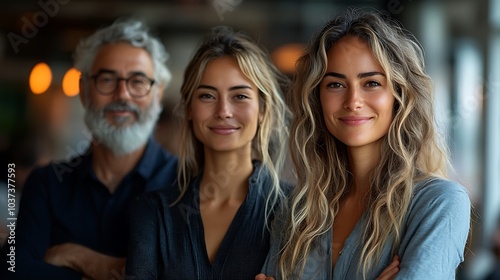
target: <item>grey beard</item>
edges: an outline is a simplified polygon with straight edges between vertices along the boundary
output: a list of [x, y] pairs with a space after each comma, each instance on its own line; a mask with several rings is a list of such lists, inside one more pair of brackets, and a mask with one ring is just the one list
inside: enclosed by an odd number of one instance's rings
[[[149, 137], [153, 132], [157, 121], [162, 110], [162, 107], [157, 99], [156, 93], [151, 105], [143, 111], [134, 104], [121, 101], [115, 101], [107, 105], [101, 109], [97, 109], [86, 103], [85, 117], [84, 119], [86, 124], [93, 136], [93, 138], [97, 144], [102, 144], [108, 148], [116, 155], [123, 155], [131, 153], [138, 149], [146, 143]], [[134, 111], [137, 115], [137, 119], [133, 124], [123, 127], [117, 127], [108, 121], [104, 116], [106, 111], [118, 108]], [[120, 123], [125, 122], [127, 118], [122, 118], [118, 117], [115, 122]]]

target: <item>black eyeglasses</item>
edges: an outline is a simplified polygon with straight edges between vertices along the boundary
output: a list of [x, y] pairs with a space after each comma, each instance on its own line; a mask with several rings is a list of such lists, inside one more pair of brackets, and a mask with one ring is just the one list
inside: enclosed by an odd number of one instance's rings
[[135, 74], [127, 78], [122, 78], [118, 77], [115, 73], [101, 72], [95, 75], [89, 77], [94, 80], [94, 85], [98, 92], [102, 95], [110, 95], [114, 93], [118, 86], [118, 83], [123, 79], [126, 83], [126, 87], [128, 91], [131, 96], [136, 98], [143, 97], [148, 95], [155, 81], [148, 77], [143, 74]]

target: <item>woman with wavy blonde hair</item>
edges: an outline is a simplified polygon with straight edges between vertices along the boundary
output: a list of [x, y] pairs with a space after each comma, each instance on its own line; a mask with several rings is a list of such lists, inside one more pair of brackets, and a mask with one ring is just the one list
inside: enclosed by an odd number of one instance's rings
[[267, 53], [247, 36], [225, 27], [218, 27], [213, 29], [197, 50], [186, 69], [182, 87], [180, 107], [184, 118], [178, 172], [178, 184], [165, 191], [148, 194], [139, 200], [135, 208], [131, 231], [129, 257], [127, 261], [127, 275], [142, 279], [248, 279], [254, 277], [260, 270], [266, 258], [270, 243], [268, 224], [272, 219], [274, 211], [284, 196], [285, 188], [279, 177], [285, 155], [288, 132], [286, 122], [287, 108], [282, 97], [288, 79], [273, 66]]
[[290, 147], [298, 182], [283, 217], [277, 218], [273, 229], [271, 249], [263, 271], [266, 275], [284, 279], [376, 279], [395, 257], [399, 257], [398, 279], [454, 279], [456, 269], [463, 260], [465, 246], [469, 231], [470, 203], [466, 190], [459, 184], [446, 179], [449, 160], [435, 126], [431, 80], [425, 72], [422, 50], [416, 40], [397, 23], [372, 12], [350, 11], [329, 22], [313, 40], [297, 63], [297, 73], [290, 102], [293, 116], [291, 127]]

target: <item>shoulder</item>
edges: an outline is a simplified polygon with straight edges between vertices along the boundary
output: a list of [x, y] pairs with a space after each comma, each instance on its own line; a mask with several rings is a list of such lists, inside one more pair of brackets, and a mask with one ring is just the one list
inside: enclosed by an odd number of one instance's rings
[[[272, 186], [273, 182], [272, 175], [274, 174], [259, 161], [257, 160], [253, 160], [254, 170], [251, 175], [249, 179], [249, 183], [257, 183], [261, 185]], [[279, 185], [282, 190], [287, 195], [292, 191], [293, 185], [285, 180], [279, 179]], [[277, 174], [276, 177], [279, 178], [279, 174]]]
[[155, 217], [161, 217], [168, 216], [170, 209], [170, 201], [168, 192], [164, 190], [158, 190], [144, 193], [135, 198], [134, 202], [132, 205], [134, 216], [139, 217], [139, 219], [157, 219]]
[[178, 160], [176, 156], [175, 156], [166, 150], [161, 146], [154, 139], [150, 138], [148, 141], [144, 155], [144, 159], [148, 161], [154, 161], [160, 163], [158, 164], [176, 165]]
[[443, 201], [456, 201], [456, 199], [463, 202], [465, 201], [469, 201], [468, 191], [460, 184], [456, 182], [450, 180], [439, 178], [430, 178], [416, 184], [414, 192], [414, 197], [417, 199], [424, 199], [428, 201], [432, 201], [436, 200]]
[[415, 187], [414, 194], [412, 200], [410, 211], [415, 214], [420, 212], [420, 215], [434, 215], [438, 216], [447, 215], [466, 215], [470, 214], [470, 200], [467, 190], [463, 186], [456, 182], [440, 178], [430, 178], [418, 183]]
[[141, 159], [135, 169], [140, 174], [147, 180], [147, 186], [146, 191], [148, 192], [156, 190], [164, 189], [168, 186], [175, 184], [177, 177], [177, 171], [178, 159], [160, 146], [157, 142], [152, 139], [149, 139], [146, 149]]
[[177, 166], [178, 162], [178, 158], [169, 152], [162, 148], [160, 148], [158, 153], [157, 156], [159, 160], [168, 166]]
[[87, 170], [87, 157], [82, 155], [71, 158], [69, 161], [59, 161], [61, 162], [54, 161], [46, 165], [35, 168], [30, 174], [27, 181], [26, 185], [39, 184], [45, 183], [51, 186], [55, 186], [71, 184], [74, 178], [78, 178], [82, 176]]

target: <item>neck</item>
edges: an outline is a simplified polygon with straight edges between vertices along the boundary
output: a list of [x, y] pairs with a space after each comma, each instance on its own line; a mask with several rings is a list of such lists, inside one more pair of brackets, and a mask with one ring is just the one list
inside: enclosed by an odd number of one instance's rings
[[119, 184], [122, 180], [138, 163], [144, 152], [146, 145], [141, 146], [140, 148], [128, 154], [122, 155], [116, 155], [108, 148], [101, 144], [96, 144], [94, 140], [92, 144], [93, 153], [92, 154], [92, 167], [97, 177], [108, 189], [113, 194]]
[[202, 180], [200, 184], [200, 200], [204, 202], [210, 201], [218, 203], [224, 203], [230, 200], [244, 200], [248, 192], [248, 179], [253, 171], [253, 165], [251, 159], [250, 153], [243, 155], [237, 152], [231, 153], [215, 153], [205, 151], [205, 162]]
[[369, 190], [369, 176], [372, 171], [380, 162], [380, 144], [378, 141], [376, 144], [368, 145], [360, 147], [353, 147], [349, 148], [350, 169], [353, 175], [353, 179], [352, 194], [357, 195], [364, 196]]

